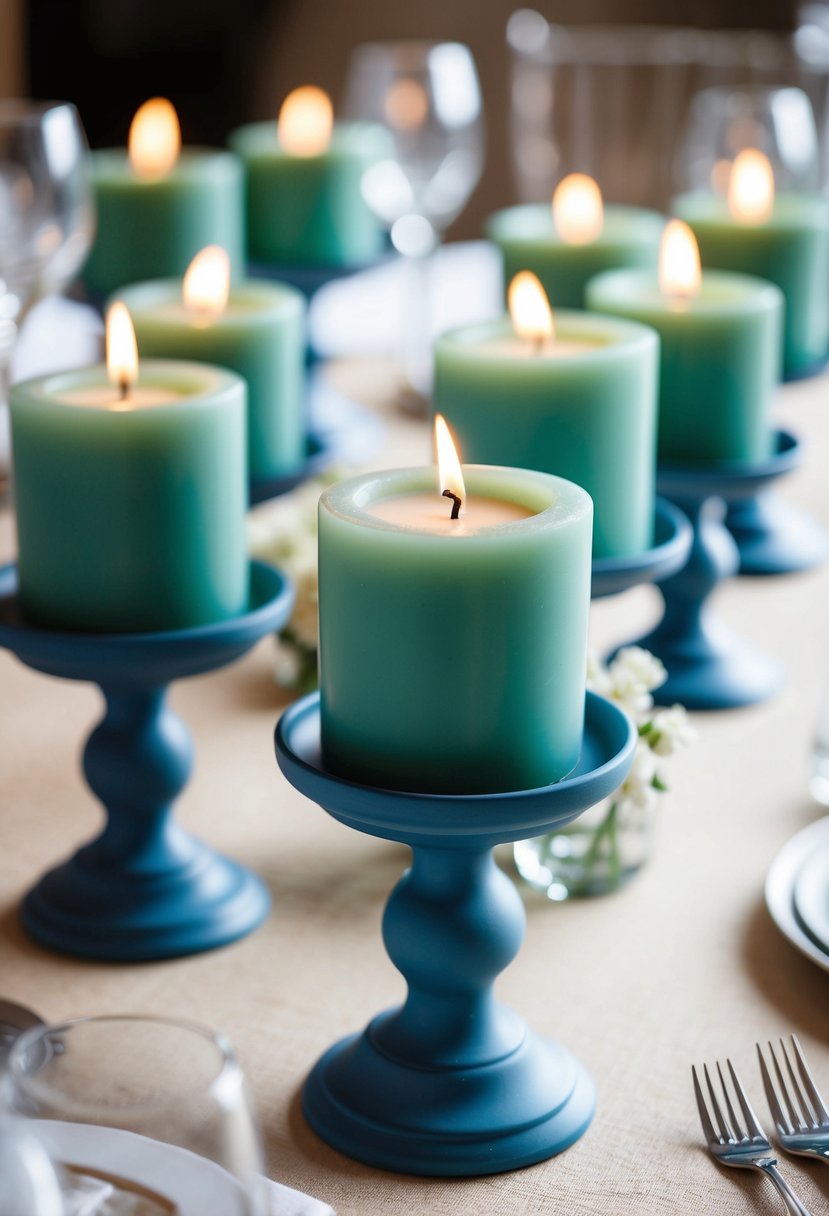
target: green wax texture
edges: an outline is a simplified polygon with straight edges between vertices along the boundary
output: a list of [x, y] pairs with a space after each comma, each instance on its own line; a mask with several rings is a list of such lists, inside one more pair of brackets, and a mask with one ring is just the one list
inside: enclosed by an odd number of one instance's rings
[[234, 274], [241, 274], [244, 264], [243, 170], [237, 158], [227, 151], [184, 149], [172, 170], [160, 177], [140, 177], [132, 169], [125, 151], [108, 150], [92, 153], [92, 180], [98, 217], [95, 241], [83, 273], [87, 290], [95, 296], [106, 296], [126, 285], [151, 279], [183, 275], [195, 255], [207, 245], [218, 244], [228, 252]]
[[651, 329], [612, 318], [555, 310], [556, 340], [540, 349], [515, 336], [508, 317], [443, 334], [435, 346], [434, 406], [444, 415], [456, 435], [460, 454], [471, 462], [519, 466], [565, 477], [586, 489], [594, 501], [593, 553], [597, 558], [641, 553], [652, 545], [655, 485], [658, 338]]
[[563, 778], [579, 760], [583, 728], [586, 646], [591, 566], [591, 502], [585, 491], [561, 479], [522, 470], [468, 466], [464, 470], [467, 493], [522, 504], [534, 512], [530, 517], [465, 533], [463, 515], [457, 529], [439, 534], [373, 517], [371, 504], [402, 495], [423, 494], [449, 517], [450, 503], [440, 499], [436, 469], [391, 470], [340, 482], [322, 495], [319, 511], [319, 577], [321, 720], [324, 763], [332, 771], [359, 782], [393, 789], [457, 793], [495, 792], [542, 786]]
[[662, 216], [653, 211], [623, 206], [605, 207], [603, 231], [597, 239], [583, 244], [567, 244], [557, 235], [550, 204], [527, 204], [506, 209], [491, 216], [484, 227], [487, 237], [497, 245], [502, 257], [505, 290], [516, 274], [523, 270], [533, 271], [540, 280], [552, 307], [580, 309], [585, 306], [585, 287], [590, 278], [607, 269], [636, 267], [657, 269], [660, 242], [665, 222]]
[[134, 408], [115, 408], [108, 403], [117, 391], [108, 385], [104, 367], [87, 368], [22, 382], [12, 389], [10, 403], [18, 532], [20, 601], [27, 618], [49, 627], [102, 632], [152, 631], [189, 628], [231, 617], [248, 607], [248, 572], [245, 536], [247, 495], [245, 386], [239, 376], [193, 363], [144, 360], [131, 398]]
[[731, 218], [726, 201], [719, 196], [699, 192], [681, 196], [674, 201], [673, 211], [692, 228], [698, 242], [703, 266], [750, 274], [769, 280], [780, 288], [785, 298], [783, 371], [786, 377], [796, 377], [814, 370], [829, 355], [829, 201], [814, 196], [800, 195], [778, 195], [770, 219], [760, 224], [741, 223]]
[[772, 450], [771, 401], [779, 379], [784, 297], [774, 285], [749, 276], [706, 270], [699, 294], [685, 302], [671, 300], [660, 291], [656, 275], [639, 271], [612, 271], [595, 278], [588, 287], [588, 306], [598, 312], [618, 314], [651, 325], [660, 333], [661, 353], [657, 450], [659, 462], [687, 464], [753, 463], [766, 459]]
[[260, 122], [240, 128], [230, 136], [230, 145], [245, 164], [248, 256], [252, 263], [267, 265], [314, 265], [336, 267], [360, 266], [374, 260], [383, 250], [385, 232], [363, 198], [362, 177], [370, 166], [389, 156], [387, 133], [380, 127], [361, 123], [335, 124], [329, 148], [324, 152], [306, 157], [285, 152], [278, 142], [276, 122]]
[[248, 465], [251, 479], [271, 478], [294, 471], [304, 458], [306, 435], [304, 367], [305, 298], [291, 286], [250, 281], [233, 284], [225, 311], [216, 319], [205, 319], [187, 309], [182, 302], [182, 280], [164, 280], [137, 285], [118, 294], [126, 305], [134, 323], [140, 356], [186, 358], [227, 367], [242, 376], [248, 387]]

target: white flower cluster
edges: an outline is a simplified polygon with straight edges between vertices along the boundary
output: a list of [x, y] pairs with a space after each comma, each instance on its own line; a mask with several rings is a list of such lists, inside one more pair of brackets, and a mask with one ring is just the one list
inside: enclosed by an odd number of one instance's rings
[[604, 667], [592, 653], [588, 658], [588, 688], [615, 702], [629, 714], [638, 728], [639, 740], [631, 769], [616, 798], [620, 814], [645, 813], [652, 808], [659, 794], [667, 789], [659, 761], [693, 742], [696, 736], [683, 706], [679, 705], [653, 712], [653, 690], [661, 685], [668, 676], [664, 666], [654, 655], [638, 646], [621, 649], [610, 664]]
[[252, 554], [276, 565], [290, 577], [295, 589], [295, 602], [290, 620], [277, 637], [274, 677], [282, 687], [297, 689], [316, 672], [316, 655], [318, 644], [317, 506], [321, 492], [338, 478], [333, 474], [324, 478], [312, 479], [270, 505], [251, 514], [248, 521], [248, 541]]

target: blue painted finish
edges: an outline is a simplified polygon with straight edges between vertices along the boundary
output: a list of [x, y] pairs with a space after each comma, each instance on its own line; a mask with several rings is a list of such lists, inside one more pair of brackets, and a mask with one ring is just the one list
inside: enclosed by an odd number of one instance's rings
[[824, 563], [829, 553], [829, 539], [825, 531], [811, 516], [769, 492], [731, 504], [728, 509], [725, 522], [737, 545], [739, 556], [739, 575], [772, 576], [808, 570]]
[[363, 1032], [337, 1043], [316, 1063], [303, 1090], [303, 1108], [310, 1124], [327, 1143], [360, 1161], [405, 1173], [456, 1176], [497, 1173], [544, 1159], [566, 1148], [587, 1130], [595, 1107], [594, 1085], [581, 1064], [563, 1047], [536, 1036], [516, 1013], [494, 1000], [492, 983], [519, 951], [525, 924], [523, 905], [510, 879], [494, 864], [492, 845], [554, 830], [618, 788], [629, 769], [636, 742], [634, 726], [617, 707], [593, 694], [587, 694], [584, 754], [574, 774], [557, 784], [531, 790], [489, 795], [440, 795], [401, 793], [358, 784], [328, 774], [320, 764], [319, 695], [314, 694], [288, 709], [276, 729], [277, 761], [291, 783], [348, 827], [411, 845], [414, 859], [391, 895], [383, 920], [383, 938], [391, 960], [408, 981], [408, 996], [402, 1006], [380, 1013]]
[[776, 437], [776, 452], [767, 460], [754, 465], [699, 469], [662, 466], [658, 472], [659, 491], [678, 505], [690, 519], [695, 535], [686, 567], [659, 585], [665, 606], [663, 618], [653, 631], [636, 642], [660, 658], [669, 672], [667, 681], [654, 692], [658, 704], [682, 703], [692, 709], [730, 709], [762, 701], [779, 692], [784, 678], [779, 665], [739, 637], [714, 614], [708, 599], [722, 581], [739, 572], [739, 552], [723, 521], [725, 506], [751, 500], [793, 467], [799, 457], [799, 442], [790, 434], [781, 430]]
[[284, 576], [261, 562], [252, 562], [250, 610], [240, 617], [189, 630], [127, 635], [62, 632], [29, 627], [19, 613], [14, 566], [0, 569], [0, 643], [29, 666], [53, 676], [94, 682], [100, 685], [106, 704], [105, 714], [87, 741], [83, 761], [84, 775], [107, 813], [104, 832], [60, 866], [46, 874], [24, 899], [21, 916], [25, 928], [39, 943], [63, 953], [101, 959], [135, 961], [189, 954], [221, 946], [251, 931], [267, 914], [270, 899], [262, 882], [243, 867], [219, 855], [179, 827], [173, 819], [173, 803], [191, 775], [192, 744], [185, 725], [164, 703], [168, 682], [218, 668], [242, 656], [258, 639], [283, 625], [291, 610], [293, 591]]
[[591, 596], [594, 600], [617, 594], [641, 584], [660, 581], [675, 573], [687, 563], [692, 543], [692, 531], [689, 521], [677, 507], [665, 499], [657, 498], [655, 504], [653, 543], [651, 548], [640, 554], [616, 557], [593, 558]]

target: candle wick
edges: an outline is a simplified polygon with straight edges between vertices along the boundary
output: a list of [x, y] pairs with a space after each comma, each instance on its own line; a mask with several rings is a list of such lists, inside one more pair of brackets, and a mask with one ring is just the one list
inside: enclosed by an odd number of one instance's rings
[[534, 355], [540, 355], [544, 350], [547, 344], [547, 339], [546, 335], [542, 333], [537, 333], [532, 340], [533, 349]]
[[125, 401], [129, 398], [130, 383], [128, 377], [121, 377], [119, 380], [119, 392], [121, 401]]
[[453, 504], [450, 519], [455, 520], [459, 518], [459, 513], [462, 503], [461, 497], [453, 493], [450, 489], [447, 489], [442, 492], [442, 496], [450, 498]]

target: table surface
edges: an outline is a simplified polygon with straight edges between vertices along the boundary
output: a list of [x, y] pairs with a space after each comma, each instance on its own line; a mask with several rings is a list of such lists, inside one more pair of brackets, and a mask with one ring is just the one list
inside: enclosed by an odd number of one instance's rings
[[[695, 716], [699, 741], [671, 764], [672, 791], [662, 806], [653, 861], [623, 893], [561, 906], [525, 891], [529, 925], [521, 954], [499, 981], [498, 992], [540, 1031], [563, 1041], [590, 1067], [599, 1089], [598, 1113], [586, 1137], [557, 1159], [508, 1175], [461, 1181], [408, 1178], [363, 1167], [330, 1150], [307, 1129], [298, 1108], [298, 1090], [311, 1064], [330, 1043], [402, 998], [404, 986], [380, 945], [380, 919], [386, 897], [407, 862], [407, 850], [346, 829], [291, 789], [276, 767], [271, 736], [284, 701], [271, 680], [271, 645], [267, 639], [236, 667], [176, 685], [171, 698], [196, 740], [196, 770], [179, 806], [182, 823], [259, 871], [272, 889], [273, 911], [265, 925], [245, 941], [209, 955], [158, 964], [101, 966], [48, 954], [22, 935], [16, 911], [21, 895], [40, 873], [100, 828], [100, 813], [79, 775], [79, 748], [102, 708], [95, 688], [36, 675], [0, 651], [3, 829], [0, 857], [0, 969], [2, 996], [32, 1006], [49, 1020], [100, 1012], [154, 1012], [195, 1017], [230, 1034], [247, 1069], [262, 1120], [272, 1177], [329, 1201], [341, 1216], [565, 1212], [626, 1214], [778, 1212], [780, 1202], [760, 1175], [719, 1169], [703, 1153], [690, 1081], [690, 1063], [731, 1055], [761, 1113], [766, 1117], [753, 1043], [793, 1031], [799, 1035], [825, 1092], [829, 1090], [829, 975], [801, 956], [779, 933], [763, 906], [763, 879], [783, 842], [823, 813], [807, 794], [809, 747], [829, 668], [829, 568], [791, 578], [733, 581], [718, 593], [718, 611], [748, 638], [784, 660], [790, 676], [784, 694], [758, 709]], [[829, 377], [781, 389], [777, 417], [810, 441], [807, 467], [787, 479], [782, 492], [829, 525]], [[367, 361], [331, 365], [329, 375], [387, 421], [387, 444], [374, 464], [421, 463], [430, 453], [426, 427], [389, 409], [389, 365]], [[655, 616], [656, 592], [640, 589], [592, 606], [591, 640], [598, 648], [636, 636]], [[816, 1214], [829, 1203], [829, 1171], [788, 1159], [786, 1171]], [[13, 520], [7, 508], [0, 516], [0, 557], [14, 553]]]

